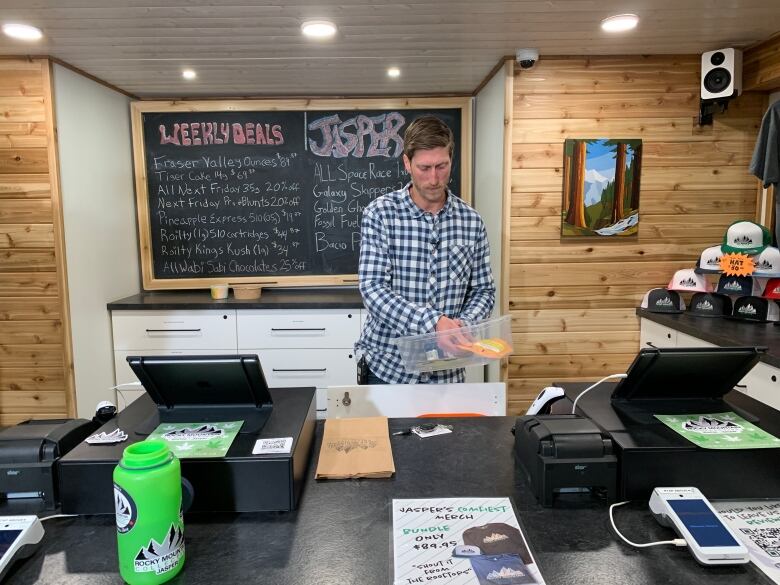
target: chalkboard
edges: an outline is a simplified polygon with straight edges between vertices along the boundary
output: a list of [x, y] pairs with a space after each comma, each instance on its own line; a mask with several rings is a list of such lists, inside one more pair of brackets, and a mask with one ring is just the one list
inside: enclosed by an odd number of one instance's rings
[[340, 100], [312, 107], [291, 108], [288, 101], [278, 108], [266, 101], [216, 102], [136, 102], [132, 107], [142, 265], [145, 288], [199, 288], [218, 283], [323, 284], [354, 282], [358, 259], [362, 210], [375, 198], [404, 186], [410, 180], [402, 162], [403, 132], [410, 122], [424, 113], [436, 115], [451, 127], [457, 141], [449, 189], [469, 201], [470, 150], [464, 136], [470, 136], [469, 103], [462, 99], [394, 102], [362, 100], [359, 108]]

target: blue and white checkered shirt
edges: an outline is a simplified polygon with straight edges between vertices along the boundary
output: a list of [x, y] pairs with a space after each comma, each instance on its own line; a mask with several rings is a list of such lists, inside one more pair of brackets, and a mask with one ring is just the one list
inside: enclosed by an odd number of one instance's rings
[[464, 371], [459, 369], [417, 374], [406, 374], [398, 349], [392, 340], [399, 337], [433, 332], [439, 318], [443, 315], [469, 323], [487, 318], [495, 303], [495, 287], [490, 266], [489, 242], [483, 221], [477, 212], [450, 192], [443, 208], [435, 215], [423, 211], [412, 201], [408, 185], [402, 189], [377, 198], [363, 211], [359, 268], [359, 287], [369, 315], [355, 348], [357, 353], [365, 355], [371, 371], [385, 382], [394, 383], [459, 382], [464, 381]]

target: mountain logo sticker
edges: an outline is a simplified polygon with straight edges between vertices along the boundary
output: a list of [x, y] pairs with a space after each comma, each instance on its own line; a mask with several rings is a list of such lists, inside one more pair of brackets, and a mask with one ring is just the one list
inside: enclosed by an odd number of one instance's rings
[[682, 428], [686, 431], [704, 434], [727, 434], [740, 433], [744, 430], [741, 426], [732, 421], [719, 419], [711, 416], [700, 416], [698, 419], [685, 421]]
[[668, 296], [657, 300], [655, 303], [656, 306], [665, 307], [673, 307], [673, 302]]
[[714, 306], [707, 300], [706, 300], [696, 304], [696, 309], [706, 311], [712, 311], [714, 310]]
[[748, 303], [748, 304], [742, 306], [737, 310], [739, 314], [750, 315], [757, 315], [757, 310], [752, 306], [753, 305]]
[[128, 532], [133, 528], [137, 521], [137, 508], [131, 496], [120, 486], [114, 483], [114, 498], [116, 519], [116, 523], [118, 532], [123, 534]]
[[172, 523], [166, 537], [161, 544], [152, 538], [146, 546], [141, 548], [134, 559], [134, 569], [136, 573], [152, 572], [159, 576], [175, 568], [184, 555], [184, 540], [182, 528]]
[[202, 425], [195, 428], [184, 428], [167, 432], [162, 435], [163, 439], [170, 441], [206, 441], [217, 438], [222, 438], [224, 435], [224, 430], [215, 427], [211, 425]]
[[679, 281], [679, 286], [684, 287], [696, 287], [697, 283], [694, 279], [689, 277], [690, 278], [684, 279]]
[[742, 287], [740, 283], [737, 281], [728, 281], [723, 287], [724, 290], [738, 291], [742, 291]]
[[502, 582], [509, 580], [513, 580], [522, 578], [526, 576], [524, 572], [520, 570], [507, 567], [502, 567], [499, 571], [493, 570], [486, 576], [486, 580]]
[[735, 238], [733, 242], [734, 244], [741, 245], [752, 245], [753, 243], [753, 239], [746, 235], [743, 235], [743, 236]]
[[483, 543], [488, 544], [508, 540], [509, 536], [505, 534], [499, 533], [493, 533], [490, 535], [483, 538]]

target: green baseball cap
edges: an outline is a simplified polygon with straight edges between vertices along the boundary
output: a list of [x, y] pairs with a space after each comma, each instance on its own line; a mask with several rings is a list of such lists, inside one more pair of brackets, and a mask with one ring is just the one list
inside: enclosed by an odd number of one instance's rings
[[752, 221], [740, 220], [733, 223], [728, 227], [723, 239], [722, 248], [723, 252], [728, 253], [743, 253], [749, 255], [753, 255], [761, 253], [765, 248], [771, 244], [771, 234], [767, 228]]

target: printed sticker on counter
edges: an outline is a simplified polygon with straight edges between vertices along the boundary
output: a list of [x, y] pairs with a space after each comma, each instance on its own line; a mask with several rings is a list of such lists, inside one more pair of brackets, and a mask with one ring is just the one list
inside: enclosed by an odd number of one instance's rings
[[257, 440], [253, 449], [252, 454], [256, 455], [263, 454], [286, 454], [290, 453], [293, 442], [293, 437], [287, 437], [285, 438], [279, 438], [259, 439]]

